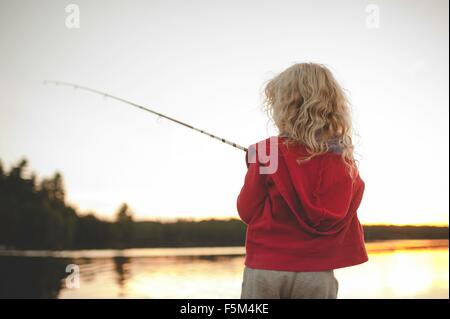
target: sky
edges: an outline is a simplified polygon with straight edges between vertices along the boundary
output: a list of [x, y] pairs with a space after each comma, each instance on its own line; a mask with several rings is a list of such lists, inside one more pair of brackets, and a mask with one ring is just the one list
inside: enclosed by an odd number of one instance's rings
[[[348, 94], [353, 114], [357, 157], [360, 162], [360, 173], [366, 184], [365, 195], [358, 212], [361, 222], [367, 224], [448, 224], [449, 212], [449, 90], [449, 35], [448, 0], [332, 1], [217, 1], [213, 0], [191, 1], [115, 1], [0, 0], [0, 159], [7, 168], [25, 157], [38, 176], [45, 177], [60, 171], [64, 177], [69, 202], [85, 213], [92, 211], [104, 218], [111, 218], [122, 202], [127, 202], [134, 211], [136, 219], [211, 218], [237, 217], [236, 202], [246, 171], [244, 153], [198, 133], [112, 100], [74, 89], [43, 84], [43, 80], [63, 80], [102, 90], [146, 106], [246, 146], [278, 133], [261, 110], [263, 85], [275, 75], [294, 63], [315, 62], [327, 65]], [[68, 4], [75, 4], [79, 10], [79, 25], [74, 18], [75, 11]]]

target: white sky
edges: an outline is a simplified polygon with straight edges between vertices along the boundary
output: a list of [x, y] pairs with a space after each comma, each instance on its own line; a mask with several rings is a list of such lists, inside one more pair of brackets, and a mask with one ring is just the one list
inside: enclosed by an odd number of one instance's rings
[[[448, 0], [358, 1], [97, 1], [24, 1], [0, 0], [0, 160], [8, 167], [25, 156], [39, 176], [48, 176], [59, 170], [63, 173], [70, 201], [84, 210], [95, 210], [101, 216], [109, 217], [124, 200], [134, 209], [137, 218], [210, 217], [237, 216], [235, 204], [245, 173], [244, 153], [197, 133], [114, 101], [73, 89], [42, 85], [44, 79], [66, 80], [102, 90], [145, 105], [246, 146], [275, 133], [260, 110], [263, 83], [293, 63], [308, 61], [327, 64], [348, 93], [353, 106], [362, 176], [366, 183], [365, 197], [359, 211], [363, 223], [448, 223], [449, 71]], [[65, 27], [66, 7], [71, 2], [80, 7], [80, 29], [70, 29]], [[371, 29], [366, 26], [366, 5], [378, 4], [380, 12], [379, 28]]]

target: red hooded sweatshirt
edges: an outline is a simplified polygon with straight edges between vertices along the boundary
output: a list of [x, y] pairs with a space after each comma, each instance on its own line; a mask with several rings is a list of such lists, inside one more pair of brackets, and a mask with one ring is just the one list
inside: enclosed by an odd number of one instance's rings
[[288, 271], [323, 271], [360, 264], [369, 260], [365, 248], [363, 230], [357, 216], [357, 210], [363, 195], [364, 183], [359, 176], [352, 180], [338, 150], [332, 148], [328, 153], [316, 156], [309, 160], [298, 164], [296, 160], [307, 155], [306, 148], [299, 144], [287, 147], [283, 142], [286, 137], [275, 137], [255, 144], [257, 155], [262, 142], [266, 144], [267, 154], [271, 143], [276, 142], [278, 166], [274, 173], [260, 174], [261, 163], [249, 163], [247, 151], [246, 160], [248, 169], [243, 186], [237, 200], [237, 208], [241, 218], [247, 226], [245, 265], [251, 268]]

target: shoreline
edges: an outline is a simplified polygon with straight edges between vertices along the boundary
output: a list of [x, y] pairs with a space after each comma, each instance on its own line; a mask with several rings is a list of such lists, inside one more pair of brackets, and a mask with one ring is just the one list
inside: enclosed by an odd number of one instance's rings
[[[136, 258], [161, 257], [170, 257], [223, 256], [241, 256], [245, 255], [245, 246], [218, 246], [214, 247], [202, 246], [194, 247], [160, 247], [138, 248], [116, 249], [94, 249], [72, 250], [28, 250], [0, 249], [0, 257], [33, 257], [66, 258]], [[392, 240], [383, 240], [366, 242], [366, 248], [369, 253], [378, 253], [391, 251], [408, 250], [449, 248], [449, 239], [394, 239]]]

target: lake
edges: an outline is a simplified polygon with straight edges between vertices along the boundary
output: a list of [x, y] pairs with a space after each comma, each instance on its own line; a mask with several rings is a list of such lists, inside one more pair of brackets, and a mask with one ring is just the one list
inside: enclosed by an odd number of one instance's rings
[[[239, 298], [242, 279], [244, 256], [244, 247], [216, 247], [212, 248], [168, 248], [146, 249], [69, 251], [22, 251], [0, 250], [0, 298], [192, 298]], [[370, 261], [362, 265], [336, 270], [335, 274], [339, 282], [338, 298], [449, 298], [449, 261], [448, 240], [398, 240], [367, 243]]]

